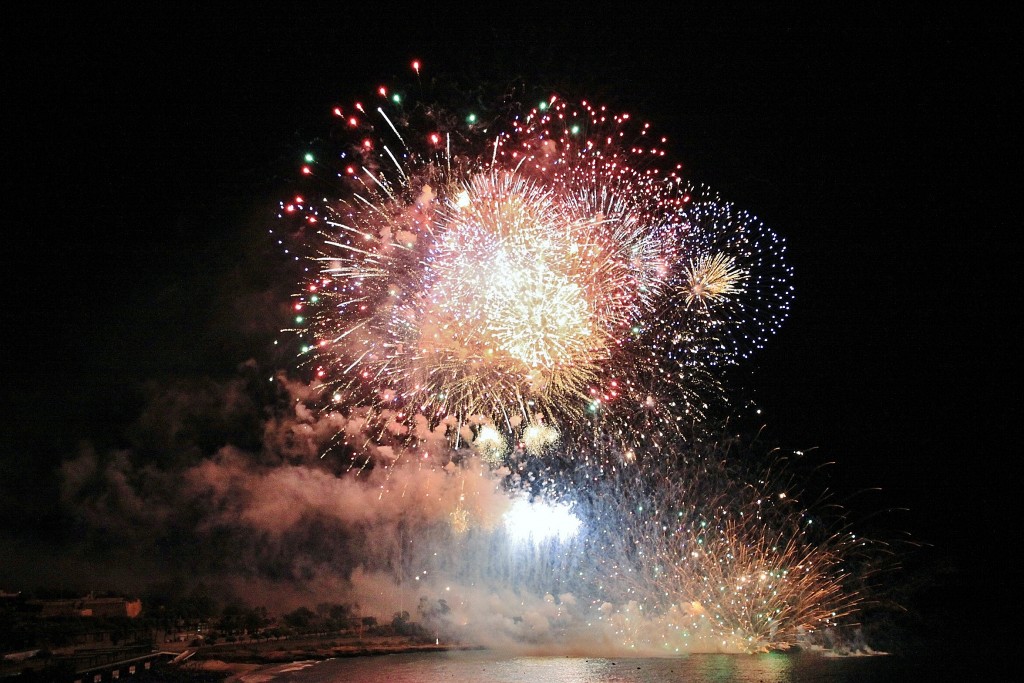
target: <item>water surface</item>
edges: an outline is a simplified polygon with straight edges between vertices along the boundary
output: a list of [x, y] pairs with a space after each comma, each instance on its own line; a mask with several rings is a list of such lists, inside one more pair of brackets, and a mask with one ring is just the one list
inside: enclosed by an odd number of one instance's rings
[[688, 683], [787, 683], [806, 682], [829, 683], [858, 683], [864, 681], [889, 681], [901, 683], [943, 680], [989, 680], [971, 675], [971, 670], [943, 657], [868, 656], [832, 657], [811, 653], [748, 655], [690, 655], [677, 658], [607, 658], [552, 656], [521, 656], [485, 651], [426, 653], [332, 659], [320, 662], [301, 662], [275, 667], [245, 676], [246, 683], [417, 683], [435, 681], [450, 681], [458, 683], [582, 683], [605, 681], [620, 683], [663, 683], [684, 681]]

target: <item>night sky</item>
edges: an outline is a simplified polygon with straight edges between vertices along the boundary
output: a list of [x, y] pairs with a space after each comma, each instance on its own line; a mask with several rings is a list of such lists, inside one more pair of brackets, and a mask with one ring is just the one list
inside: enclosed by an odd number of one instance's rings
[[250, 432], [227, 417], [208, 418], [209, 404], [186, 411], [173, 398], [230, 380], [250, 358], [264, 370], [288, 365], [273, 349], [282, 301], [293, 285], [269, 236], [277, 201], [293, 191], [304, 146], [330, 129], [330, 106], [357, 98], [422, 59], [425, 74], [591, 91], [651, 121], [692, 178], [718, 190], [786, 237], [797, 288], [791, 318], [741, 377], [761, 408], [766, 439], [824, 461], [835, 496], [869, 524], [927, 545], [908, 556], [907, 580], [932, 582], [931, 602], [944, 603], [973, 630], [1003, 609], [1016, 581], [1005, 557], [1016, 538], [1018, 434], [1019, 238], [1016, 174], [1020, 49], [1008, 23], [995, 16], [706, 17], [686, 14], [569, 12], [551, 6], [541, 15], [460, 11], [455, 23], [441, 15], [406, 16], [395, 7], [353, 15], [208, 15], [197, 7], [160, 18], [81, 16], [27, 23], [19, 29], [19, 49], [7, 57], [15, 91], [8, 93], [8, 197], [0, 448], [1, 538], [10, 551], [0, 561], [0, 590], [30, 588], [47, 566], [71, 567], [82, 524], [61, 495], [61, 465], [86, 449], [157, 451], [139, 424], [159, 418], [161, 408], [210, 420], [186, 436], [201, 454]]

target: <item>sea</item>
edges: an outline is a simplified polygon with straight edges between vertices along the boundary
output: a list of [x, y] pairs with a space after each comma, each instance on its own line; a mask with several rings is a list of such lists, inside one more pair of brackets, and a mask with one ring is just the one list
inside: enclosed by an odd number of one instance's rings
[[423, 683], [447, 681], [458, 683], [577, 683], [604, 682], [627, 683], [795, 683], [800, 682], [833, 683], [944, 681], [988, 681], [1019, 680], [1020, 670], [1008, 677], [991, 667], [991, 661], [949, 651], [900, 655], [831, 656], [817, 652], [773, 653], [759, 655], [695, 654], [669, 658], [618, 658], [508, 655], [490, 651], [454, 651], [343, 658], [278, 665], [243, 675], [239, 680], [246, 683]]

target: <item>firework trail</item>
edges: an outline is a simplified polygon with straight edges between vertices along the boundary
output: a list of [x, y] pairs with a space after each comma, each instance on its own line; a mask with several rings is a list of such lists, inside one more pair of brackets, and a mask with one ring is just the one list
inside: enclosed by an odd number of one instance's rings
[[334, 195], [313, 202], [297, 197], [281, 210], [318, 233], [309, 275], [293, 306], [305, 365], [339, 405], [367, 405], [403, 424], [422, 414], [433, 428], [443, 424], [453, 446], [483, 438], [493, 444], [480, 450], [496, 461], [507, 453], [483, 427], [497, 430], [504, 444], [539, 452], [556, 436], [568, 443], [598, 427], [623, 443], [638, 446], [701, 418], [721, 394], [719, 369], [758, 349], [786, 317], [791, 290], [782, 241], [756, 219], [706, 189], [683, 182], [676, 168], [661, 171], [665, 140], [651, 135], [650, 126], [584, 101], [574, 105], [553, 95], [535, 108], [482, 125], [472, 113], [463, 120], [406, 102], [404, 95], [381, 87], [375, 104], [334, 110], [356, 142], [342, 150], [308, 155], [304, 169]]

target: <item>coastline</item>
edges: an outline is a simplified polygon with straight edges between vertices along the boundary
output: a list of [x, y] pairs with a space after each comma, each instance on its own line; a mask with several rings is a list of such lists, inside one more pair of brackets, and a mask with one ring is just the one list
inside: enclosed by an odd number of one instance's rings
[[347, 642], [343, 639], [323, 637], [290, 641], [264, 642], [214, 646], [199, 650], [194, 657], [179, 666], [183, 670], [207, 673], [226, 673], [225, 681], [232, 683], [255, 683], [268, 680], [271, 674], [304, 663], [336, 658], [479, 649], [478, 647], [449, 643], [430, 643], [416, 642], [400, 637], [379, 637]]

